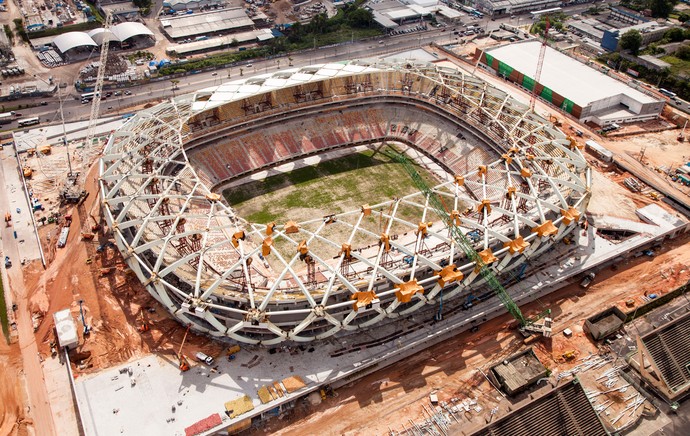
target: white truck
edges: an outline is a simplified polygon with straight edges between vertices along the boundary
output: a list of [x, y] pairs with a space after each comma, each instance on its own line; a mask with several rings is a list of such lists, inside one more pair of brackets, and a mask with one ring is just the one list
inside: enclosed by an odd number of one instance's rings
[[214, 361], [214, 359], [204, 353], [199, 351], [200, 352], [197, 352], [195, 356], [199, 361], [208, 365], [212, 365]]

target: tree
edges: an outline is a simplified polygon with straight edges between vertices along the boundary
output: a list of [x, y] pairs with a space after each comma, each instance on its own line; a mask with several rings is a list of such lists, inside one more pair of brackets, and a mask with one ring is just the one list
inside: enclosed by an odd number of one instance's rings
[[686, 61], [690, 61], [690, 45], [683, 45], [679, 47], [678, 48], [674, 54], [674, 56], [678, 58]]
[[285, 30], [288, 36], [288, 40], [293, 43], [301, 42], [303, 36], [305, 32], [304, 26], [299, 22], [295, 22], [291, 27]]
[[677, 27], [673, 28], [672, 28], [665, 32], [664, 37], [664, 39], [667, 39], [672, 42], [678, 42], [684, 40], [684, 34], [683, 29]]
[[658, 18], [668, 18], [669, 14], [673, 11], [674, 7], [678, 0], [649, 0], [648, 5], [648, 9], [650, 9], [653, 17]]
[[308, 25], [306, 26], [309, 33], [315, 33], [322, 34], [327, 31], [328, 22], [328, 18], [325, 13], [321, 13], [314, 16]]
[[620, 39], [619, 42], [621, 49], [625, 50], [629, 50], [632, 55], [637, 55], [642, 43], [642, 36], [638, 30], [632, 29], [623, 34]]
[[360, 8], [355, 9], [347, 14], [347, 21], [350, 26], [358, 28], [367, 28], [371, 26], [373, 22], [373, 17], [372, 13], [368, 10]]
[[678, 20], [680, 23], [684, 23], [690, 20], [690, 14], [686, 13], [683, 12], [678, 15]]

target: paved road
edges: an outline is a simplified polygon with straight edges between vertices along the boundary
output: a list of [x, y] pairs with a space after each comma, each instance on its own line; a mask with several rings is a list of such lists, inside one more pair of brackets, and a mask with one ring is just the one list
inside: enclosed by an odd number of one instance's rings
[[[412, 33], [381, 38], [385, 44], [377, 44], [377, 41], [363, 41], [336, 47], [322, 48], [309, 52], [292, 55], [293, 65], [300, 66], [331, 61], [368, 58], [406, 50], [429, 44], [434, 41], [445, 43], [458, 40], [451, 29], [463, 27], [459, 24], [442, 28], [433, 28], [427, 32]], [[152, 100], [162, 99], [173, 95], [172, 84], [168, 80], [129, 88], [133, 94], [129, 96], [111, 97], [101, 102], [101, 113], [126, 112], [126, 107]], [[179, 88], [175, 93], [186, 93], [220, 84], [224, 81], [240, 78], [240, 66], [224, 70], [218, 70], [215, 75], [211, 72], [188, 76], [180, 79]], [[60, 122], [58, 95], [51, 98], [38, 98], [25, 101], [38, 106], [17, 111], [24, 117], [39, 116], [42, 122]], [[81, 104], [79, 96], [73, 86], [68, 86], [63, 92], [63, 108], [66, 121], [75, 121], [88, 119], [90, 112], [90, 104]], [[521, 25], [531, 22], [529, 14], [512, 17], [507, 16], [493, 20], [487, 17], [480, 20], [466, 18], [467, 24], [473, 24], [483, 28], [488, 32], [498, 29], [502, 23]], [[280, 68], [285, 68], [288, 62], [287, 57], [276, 59], [251, 61], [252, 68], [243, 67], [244, 76], [274, 71]], [[580, 14], [592, 7], [591, 2], [563, 8], [568, 15]], [[16, 123], [11, 123], [7, 128], [17, 128]], [[40, 106], [41, 101], [47, 101], [47, 106]]]
[[[37, 346], [35, 338], [20, 259], [24, 257], [24, 246], [28, 246], [36, 243], [32, 233], [33, 227], [28, 226], [29, 209], [22, 191], [13, 149], [7, 146], [2, 152], [2, 165], [0, 165], [0, 186], [7, 186], [6, 190], [0, 190], [0, 211], [12, 210], [13, 216], [13, 226], [2, 226], [2, 256], [9, 256], [14, 265], [6, 270], [10, 281], [7, 291], [11, 289], [13, 301], [18, 305], [15, 313], [18, 332], [19, 344], [22, 356], [25, 382], [28, 393], [28, 414], [33, 420], [36, 434], [49, 436], [57, 434], [55, 429]], [[17, 239], [13, 238], [15, 229], [17, 233]], [[16, 208], [20, 208], [21, 212], [17, 215]]]

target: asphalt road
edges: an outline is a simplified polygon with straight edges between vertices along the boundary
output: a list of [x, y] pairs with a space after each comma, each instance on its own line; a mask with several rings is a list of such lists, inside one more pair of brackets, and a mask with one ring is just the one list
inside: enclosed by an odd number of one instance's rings
[[[291, 55], [293, 66], [299, 66], [342, 60], [367, 58], [411, 49], [429, 44], [434, 41], [441, 43], [458, 42], [463, 38], [453, 35], [453, 29], [465, 26], [459, 24], [441, 28], [431, 28], [427, 31], [393, 36], [381, 37], [382, 45], [376, 40], [318, 49], [309, 52]], [[181, 93], [186, 93], [221, 84], [225, 81], [234, 80], [240, 78], [240, 66], [182, 77], [176, 90], [172, 90], [172, 83], [167, 80], [128, 88], [133, 95], [113, 97], [101, 101], [100, 114], [127, 113], [127, 107], [151, 101], [157, 101]], [[19, 110], [22, 118], [39, 116], [42, 123], [56, 123], [60, 121], [59, 103], [58, 94], [49, 99], [44, 97], [23, 101], [36, 107]], [[72, 85], [63, 91], [63, 109], [66, 122], [89, 119], [91, 104], [81, 104], [80, 96]], [[281, 58], [246, 62], [242, 68], [244, 76], [276, 71], [287, 66], [288, 60], [286, 56]], [[466, 24], [473, 24], [483, 28], [487, 33], [497, 29], [503, 23], [522, 25], [531, 21], [529, 14], [492, 20], [488, 17], [483, 19], [468, 19]], [[582, 13], [592, 7], [593, 3], [585, 3], [564, 8], [564, 12], [571, 16]], [[687, 111], [689, 107], [687, 102], [677, 105], [671, 101], [672, 105]], [[4, 128], [17, 128], [16, 121]], [[43, 101], [48, 103], [44, 106], [39, 105]], [[247, 68], [245, 64], [251, 64], [252, 68]]]

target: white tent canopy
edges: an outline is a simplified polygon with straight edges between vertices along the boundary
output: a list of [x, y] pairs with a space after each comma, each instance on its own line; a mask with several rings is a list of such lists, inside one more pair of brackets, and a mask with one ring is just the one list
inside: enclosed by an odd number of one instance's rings
[[98, 28], [92, 30], [88, 32], [89, 37], [97, 44], [100, 45], [102, 44], [104, 39], [106, 39], [109, 41], [115, 41], [120, 42], [120, 39], [114, 35], [112, 31], [107, 31], [103, 28]]
[[154, 33], [141, 23], [135, 22], [125, 22], [113, 26], [107, 31], [103, 28], [94, 29], [88, 32], [69, 32], [58, 36], [53, 40], [53, 44], [63, 53], [72, 48], [83, 46], [100, 46], [105, 38], [109, 41], [123, 42], [135, 36], [145, 35], [154, 37]]
[[77, 47], [86, 46], [95, 46], [99, 45], [86, 33], [82, 32], [69, 32], [57, 36], [54, 38], [53, 43], [58, 49], [60, 52], [64, 53], [69, 50]]
[[111, 27], [112, 33], [117, 37], [119, 41], [124, 41], [132, 37], [137, 36], [143, 35], [154, 36], [154, 33], [145, 26], [144, 24], [136, 22], [124, 22]]

